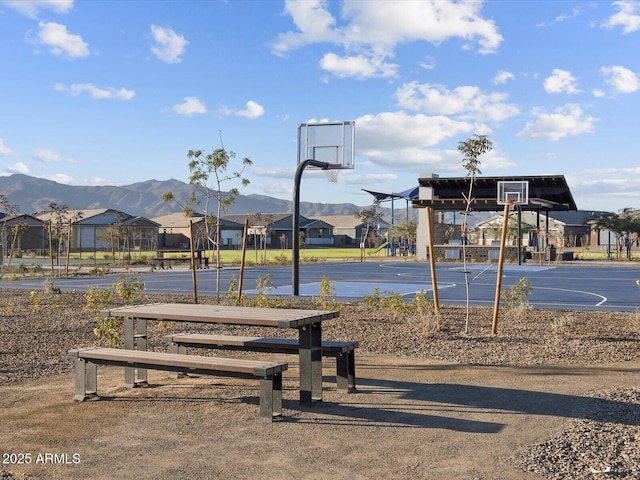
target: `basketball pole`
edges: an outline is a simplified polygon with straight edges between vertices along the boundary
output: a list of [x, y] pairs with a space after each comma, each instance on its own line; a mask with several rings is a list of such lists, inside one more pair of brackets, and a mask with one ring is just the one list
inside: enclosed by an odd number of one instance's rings
[[498, 318], [502, 281], [502, 277], [506, 243], [506, 238], [508, 223], [510, 205], [507, 201], [504, 206], [504, 215], [501, 236], [501, 240], [499, 253], [498, 268], [496, 284], [495, 298], [491, 333], [496, 336], [497, 332]]
[[294, 182], [293, 207], [292, 246], [292, 292], [293, 296], [299, 296], [299, 272], [300, 250], [300, 240], [299, 236], [300, 226], [300, 186], [302, 174], [305, 169], [308, 165], [326, 170], [330, 167], [330, 163], [318, 161], [313, 159], [308, 159], [299, 163], [296, 170]]

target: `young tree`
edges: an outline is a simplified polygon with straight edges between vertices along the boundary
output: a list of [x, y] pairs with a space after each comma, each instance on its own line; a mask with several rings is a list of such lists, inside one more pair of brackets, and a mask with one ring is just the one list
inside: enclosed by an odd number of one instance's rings
[[398, 237], [402, 237], [406, 238], [407, 242], [407, 247], [411, 250], [411, 245], [415, 242], [417, 235], [417, 224], [412, 220], [407, 220], [397, 224], [394, 228], [396, 233]]
[[[9, 233], [6, 222], [0, 222], [0, 270], [2, 270], [4, 263], [4, 258], [7, 254], [6, 250], [8, 245], [8, 235]], [[0, 194], [0, 207], [4, 213], [8, 215], [12, 215], [18, 213], [19, 207], [16, 205], [10, 205], [7, 198], [4, 194]]]
[[380, 206], [379, 201], [376, 200], [371, 207], [363, 209], [355, 213], [355, 217], [361, 220], [365, 227], [361, 234], [360, 242], [361, 256], [361, 261], [364, 261], [365, 243], [369, 234], [369, 230], [373, 228], [382, 220], [383, 216], [379, 210]]
[[493, 146], [492, 142], [484, 135], [475, 134], [465, 141], [458, 143], [458, 151], [463, 154], [463, 167], [467, 172], [466, 177], [469, 178], [469, 188], [467, 193], [463, 193], [466, 205], [463, 218], [462, 237], [463, 260], [466, 291], [466, 310], [465, 333], [468, 332], [470, 305], [470, 296], [469, 292], [470, 282], [470, 278], [467, 263], [466, 246], [468, 242], [468, 218], [472, 210], [472, 205], [475, 199], [473, 197], [473, 189], [477, 175], [481, 174], [479, 157], [484, 154], [492, 150]]
[[601, 216], [594, 224], [599, 229], [611, 231], [615, 235], [617, 248], [616, 249], [617, 260], [621, 260], [622, 254], [622, 250], [625, 249], [625, 255], [627, 259], [631, 259], [631, 239], [633, 234], [640, 235], [640, 217], [631, 214], [632, 208], [625, 208], [618, 214], [610, 214]]
[[[190, 171], [189, 183], [194, 187], [188, 200], [182, 207], [187, 217], [193, 217], [196, 206], [203, 204], [201, 210], [205, 217], [205, 233], [208, 241], [214, 246], [216, 254], [216, 291], [219, 299], [220, 293], [220, 270], [221, 266], [220, 253], [220, 223], [221, 213], [226, 212], [240, 192], [236, 187], [223, 192], [222, 187], [225, 182], [238, 181], [245, 187], [251, 182], [242, 176], [244, 169], [254, 163], [248, 158], [242, 158], [240, 171], [229, 173], [227, 170], [236, 155], [233, 151], [228, 151], [221, 147], [214, 150], [208, 154], [201, 150], [189, 150], [187, 156], [189, 160], [188, 166]], [[172, 192], [166, 192], [162, 198], [166, 201], [177, 201]], [[211, 211], [215, 207], [215, 214]]]
[[13, 258], [17, 241], [20, 236], [25, 232], [27, 228], [27, 224], [23, 222], [20, 222], [10, 228], [11, 244], [10, 251], [8, 257], [8, 261], [7, 265], [9, 269]]

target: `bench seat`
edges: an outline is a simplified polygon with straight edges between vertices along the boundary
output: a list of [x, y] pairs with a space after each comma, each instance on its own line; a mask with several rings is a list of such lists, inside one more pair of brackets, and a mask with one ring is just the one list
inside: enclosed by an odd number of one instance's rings
[[[186, 353], [186, 347], [230, 350], [239, 350], [274, 353], [297, 354], [299, 342], [294, 339], [268, 338], [260, 337], [238, 336], [186, 333], [164, 335], [163, 341], [168, 344], [170, 353]], [[355, 391], [356, 387], [355, 380], [355, 350], [359, 345], [357, 341], [322, 341], [322, 356], [336, 357], [336, 367], [337, 389], [341, 391]]]
[[259, 418], [270, 421], [275, 417], [282, 417], [282, 372], [288, 369], [288, 364], [231, 358], [197, 356], [158, 352], [96, 347], [69, 350], [68, 354], [75, 364], [75, 391], [74, 400], [82, 401], [89, 396], [97, 396], [97, 365], [143, 368], [175, 372], [188, 372], [198, 374], [247, 378], [258, 378], [260, 382], [260, 401]]

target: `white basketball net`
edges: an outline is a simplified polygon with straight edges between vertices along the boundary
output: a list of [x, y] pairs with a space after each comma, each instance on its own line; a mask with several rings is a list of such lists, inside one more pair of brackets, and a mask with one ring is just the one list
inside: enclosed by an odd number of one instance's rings
[[328, 182], [333, 183], [337, 183], [340, 171], [339, 169], [326, 169], [325, 172], [327, 179]]

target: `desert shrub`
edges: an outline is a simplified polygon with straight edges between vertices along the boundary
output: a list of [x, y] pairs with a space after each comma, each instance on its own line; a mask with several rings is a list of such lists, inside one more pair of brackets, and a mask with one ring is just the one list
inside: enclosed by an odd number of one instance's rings
[[128, 279], [123, 276], [117, 281], [112, 284], [113, 289], [107, 288], [102, 289], [95, 287], [91, 287], [85, 295], [86, 305], [85, 303], [84, 311], [91, 312], [95, 315], [97, 325], [94, 329], [94, 335], [112, 345], [122, 345], [123, 330], [122, 318], [114, 317], [106, 317], [102, 316], [101, 311], [107, 308], [111, 302], [115, 293], [121, 301], [128, 305], [134, 304], [138, 292], [144, 290], [145, 287], [143, 282], [134, 277]]
[[335, 286], [335, 282], [330, 280], [326, 276], [322, 275], [320, 283], [320, 291], [316, 299], [320, 304], [323, 309], [328, 310], [339, 310], [339, 304], [336, 300]]
[[566, 313], [567, 314], [560, 314], [554, 318], [551, 324], [551, 328], [552, 332], [559, 334], [565, 333], [571, 331], [575, 327], [576, 323], [576, 319], [570, 314]]
[[531, 286], [528, 280], [523, 277], [518, 280], [509, 290], [503, 290], [501, 293], [501, 297], [504, 305], [507, 310], [514, 309], [520, 307], [528, 306], [528, 297], [531, 292]]

